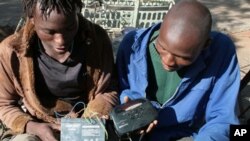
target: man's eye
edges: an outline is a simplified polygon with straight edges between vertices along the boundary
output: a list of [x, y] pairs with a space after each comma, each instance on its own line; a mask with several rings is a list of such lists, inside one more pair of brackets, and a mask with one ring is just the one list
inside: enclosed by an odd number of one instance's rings
[[162, 46], [156, 43], [155, 46], [160, 49], [164, 51], [166, 51], [166, 49]]
[[188, 62], [192, 62], [193, 58], [182, 57], [178, 57], [184, 61]]
[[166, 51], [166, 49], [162, 46], [159, 47], [164, 51]]
[[160, 45], [156, 43], [155, 42], [155, 47], [158, 53], [166, 53], [168, 51]]
[[54, 31], [53, 31], [48, 30], [44, 31], [44, 33], [52, 35], [56, 32]]

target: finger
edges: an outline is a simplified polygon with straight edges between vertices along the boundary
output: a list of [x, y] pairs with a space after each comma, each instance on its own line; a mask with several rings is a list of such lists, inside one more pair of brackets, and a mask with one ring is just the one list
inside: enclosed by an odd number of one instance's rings
[[57, 120], [56, 119], [55, 124], [61, 124], [61, 120]]
[[149, 133], [154, 127], [155, 129], [155, 127], [157, 124], [157, 120], [154, 120], [148, 127], [146, 131], [146, 133]]
[[149, 132], [153, 129], [154, 125], [152, 122], [148, 127], [146, 131], [147, 134]]
[[109, 116], [107, 115], [102, 115], [101, 119], [102, 118], [108, 120], [109, 118]]
[[124, 102], [126, 103], [130, 101], [129, 97], [127, 96], [124, 97]]
[[61, 129], [61, 128], [60, 124], [50, 124], [50, 126], [53, 130], [57, 130], [60, 131]]
[[39, 135], [39, 138], [43, 141], [57, 141], [57, 140], [54, 135], [53, 131], [51, 129], [47, 128], [48, 129], [50, 130], [48, 130], [42, 134]]
[[46, 138], [41, 140], [48, 141], [59, 141], [53, 136], [55, 135], [51, 134], [50, 135], [45, 137]]
[[158, 123], [157, 119], [156, 121], [155, 119], [153, 122], [154, 125], [157, 125]]
[[145, 131], [143, 130], [141, 130], [139, 134], [144, 134]]

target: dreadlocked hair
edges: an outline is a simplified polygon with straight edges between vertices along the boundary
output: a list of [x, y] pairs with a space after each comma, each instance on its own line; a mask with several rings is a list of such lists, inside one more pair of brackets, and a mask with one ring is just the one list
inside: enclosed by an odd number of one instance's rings
[[35, 8], [36, 8], [37, 3], [39, 3], [39, 7], [42, 13], [42, 15], [46, 17], [50, 15], [51, 11], [56, 9], [57, 11], [62, 12], [65, 14], [67, 14], [76, 10], [80, 12], [83, 6], [83, 4], [82, 0], [22, 0], [24, 13], [26, 16], [31, 17], [33, 13]]

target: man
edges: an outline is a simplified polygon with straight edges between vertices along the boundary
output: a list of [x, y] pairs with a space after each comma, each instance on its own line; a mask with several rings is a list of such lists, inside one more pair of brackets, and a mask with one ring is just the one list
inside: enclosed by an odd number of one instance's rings
[[155, 127], [148, 135], [147, 139], [151, 141], [189, 140], [202, 141], [229, 141], [229, 124], [238, 124], [238, 119], [236, 113], [237, 97], [240, 81], [239, 67], [233, 42], [224, 34], [217, 32], [211, 32], [211, 14], [207, 8], [197, 1], [183, 0], [176, 4], [166, 15], [161, 24], [157, 24], [147, 29], [143, 29], [131, 32], [126, 35], [120, 45], [117, 56], [117, 60], [120, 88], [120, 99], [122, 103], [126, 101], [144, 97], [152, 101], [153, 105], [158, 109], [159, 113], [157, 121], [151, 124], [150, 128]]
[[[107, 117], [113, 106], [117, 104], [118, 100], [116, 89], [116, 85], [113, 72], [114, 64], [112, 49], [110, 41], [104, 29], [97, 25], [93, 24], [80, 15], [80, 11], [82, 4], [81, 0], [24, 0], [23, 2], [25, 11], [27, 16], [26, 23], [22, 29], [17, 33], [6, 38], [0, 45], [0, 120], [11, 130], [11, 135], [5, 136], [4, 140], [23, 141], [32, 140], [53, 141], [57, 140], [53, 133], [60, 131], [60, 125], [57, 118], [62, 116], [77, 117], [83, 116], [88, 117], [95, 115], [102, 117]], [[87, 105], [84, 113], [80, 112], [84, 109], [83, 102]]]

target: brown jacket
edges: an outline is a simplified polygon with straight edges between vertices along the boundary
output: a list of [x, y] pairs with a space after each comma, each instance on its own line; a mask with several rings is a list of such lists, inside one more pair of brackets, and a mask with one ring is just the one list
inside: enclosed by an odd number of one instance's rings
[[[41, 120], [45, 122], [51, 122], [55, 124], [56, 120], [54, 117], [54, 111], [61, 111], [68, 110], [73, 107], [69, 104], [58, 99], [51, 99], [50, 97], [46, 97], [46, 101], [41, 102], [35, 91], [35, 86], [34, 84], [35, 80], [33, 66], [33, 53], [34, 41], [36, 40], [37, 36], [28, 18], [25, 25], [19, 32], [8, 37], [0, 43], [0, 120], [16, 133], [21, 133], [25, 132], [25, 126], [28, 121], [33, 120]], [[84, 47], [87, 71], [85, 83], [85, 93], [86, 95], [84, 101], [88, 103], [87, 108], [84, 113], [87, 117], [92, 112], [96, 112], [106, 116], [115, 104], [117, 104], [118, 100], [116, 89], [116, 82], [113, 76], [114, 60], [110, 41], [105, 31], [99, 26], [92, 23], [80, 16], [79, 17], [79, 30], [75, 39], [75, 44], [81, 47]], [[20, 101], [26, 108], [27, 112], [23, 111], [20, 105]]]

